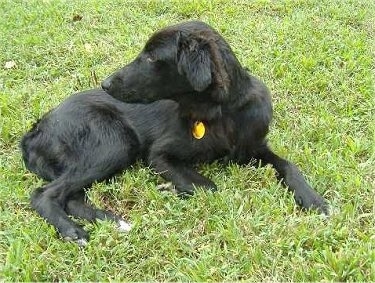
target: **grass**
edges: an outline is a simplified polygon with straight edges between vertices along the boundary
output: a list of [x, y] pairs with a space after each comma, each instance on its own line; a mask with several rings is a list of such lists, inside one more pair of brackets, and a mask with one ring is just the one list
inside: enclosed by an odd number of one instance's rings
[[[254, 1], [96, 1], [22, 1], [0, 0], [0, 95], [1, 127], [0, 154], [0, 280], [11, 281], [262, 281], [375, 281], [375, 275], [375, 126], [374, 71], [375, 5], [368, 0]], [[164, 26], [189, 19], [202, 19], [218, 29], [228, 41], [242, 63], [264, 80], [272, 91], [275, 113], [269, 140], [273, 150], [299, 165], [312, 185], [327, 198], [334, 209], [334, 215], [326, 221], [314, 213], [301, 212], [296, 208], [291, 196], [277, 183], [272, 168], [205, 165], [200, 169], [218, 184], [220, 191], [214, 194], [200, 192], [189, 200], [182, 200], [169, 193], [159, 192], [154, 188], [162, 181], [141, 164], [106, 183], [97, 183], [88, 195], [96, 205], [114, 210], [133, 222], [136, 227], [128, 234], [119, 234], [112, 223], [102, 222], [95, 224], [81, 222], [91, 234], [91, 241], [85, 250], [56, 238], [55, 230], [30, 209], [28, 199], [31, 191], [43, 182], [24, 168], [17, 143], [34, 121], [73, 92], [99, 86], [100, 81], [116, 69], [134, 58], [152, 32]]]

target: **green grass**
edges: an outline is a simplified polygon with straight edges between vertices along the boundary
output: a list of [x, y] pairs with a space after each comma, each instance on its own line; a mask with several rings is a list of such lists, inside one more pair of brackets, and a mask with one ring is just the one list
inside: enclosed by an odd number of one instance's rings
[[[375, 281], [375, 126], [374, 71], [375, 5], [369, 0], [253, 1], [98, 1], [26, 1], [0, 0], [0, 109], [1, 113], [0, 166], [0, 280], [13, 281], [233, 281], [241, 280], [262, 281]], [[32, 190], [44, 182], [25, 170], [18, 147], [19, 140], [36, 119], [74, 92], [97, 86], [109, 74], [134, 58], [152, 32], [162, 27], [189, 19], [202, 19], [218, 29], [228, 41], [244, 66], [263, 79], [272, 91], [275, 113], [269, 140], [272, 147], [276, 152], [298, 164], [314, 188], [326, 197], [335, 210], [333, 216], [327, 220], [316, 214], [298, 211], [290, 195], [277, 182], [272, 168], [239, 167], [235, 165], [224, 167], [217, 164], [202, 166], [201, 170], [218, 184], [220, 191], [214, 194], [200, 192], [189, 200], [182, 200], [169, 193], [160, 193], [154, 188], [162, 181], [140, 164], [107, 183], [96, 184], [88, 196], [97, 206], [114, 210], [133, 222], [136, 227], [128, 234], [118, 233], [112, 223], [104, 222], [93, 224], [81, 222], [91, 234], [89, 245], [84, 249], [58, 239], [55, 230], [30, 209], [28, 198]], [[17, 64], [11, 68], [4, 67], [10, 60]]]

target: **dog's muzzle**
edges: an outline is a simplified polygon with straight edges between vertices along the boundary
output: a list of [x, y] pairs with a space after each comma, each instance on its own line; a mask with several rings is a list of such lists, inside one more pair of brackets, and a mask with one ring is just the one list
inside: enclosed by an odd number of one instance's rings
[[104, 80], [101, 84], [102, 89], [106, 91], [108, 91], [110, 89], [111, 85], [111, 80], [112, 79], [108, 78]]

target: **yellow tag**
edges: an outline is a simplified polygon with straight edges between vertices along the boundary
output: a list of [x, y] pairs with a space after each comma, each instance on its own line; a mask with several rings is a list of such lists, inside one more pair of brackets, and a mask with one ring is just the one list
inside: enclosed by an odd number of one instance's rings
[[194, 138], [199, 139], [203, 138], [205, 134], [205, 125], [200, 121], [196, 121], [193, 126], [192, 131], [192, 135], [193, 133]]

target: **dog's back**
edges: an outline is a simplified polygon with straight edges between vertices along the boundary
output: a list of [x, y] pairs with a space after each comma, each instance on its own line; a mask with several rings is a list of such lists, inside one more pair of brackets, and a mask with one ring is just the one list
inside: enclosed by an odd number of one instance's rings
[[[100, 90], [93, 90], [71, 96], [57, 107], [44, 115], [22, 139], [20, 144], [24, 160], [27, 168], [47, 180], [53, 180], [60, 176], [64, 171], [73, 166], [92, 166], [89, 164], [96, 164], [90, 159], [95, 159], [97, 154], [96, 149], [99, 148], [109, 151], [113, 150], [113, 145], [118, 146], [124, 143], [132, 147], [133, 152], [137, 153], [138, 142], [138, 138], [136, 133], [126, 119], [120, 108], [115, 103], [123, 105]], [[119, 148], [117, 154], [125, 153]], [[88, 159], [84, 162], [79, 162], [84, 159]], [[106, 154], [106, 152], [102, 152], [99, 154]], [[122, 167], [119, 163], [118, 167]]]

